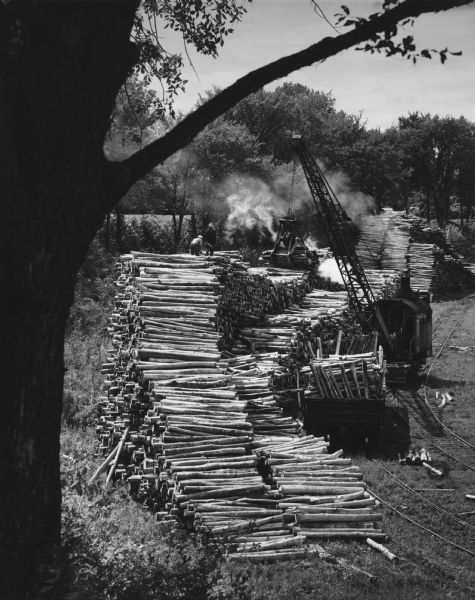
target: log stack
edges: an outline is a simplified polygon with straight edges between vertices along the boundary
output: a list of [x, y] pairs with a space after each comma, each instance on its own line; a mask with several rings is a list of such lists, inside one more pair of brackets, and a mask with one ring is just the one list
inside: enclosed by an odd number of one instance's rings
[[370, 215], [362, 219], [360, 225], [360, 238], [355, 250], [365, 269], [366, 275], [376, 298], [383, 298], [393, 295], [399, 281], [400, 274], [407, 269], [406, 256], [409, 240], [408, 227], [404, 220], [402, 211], [395, 211], [390, 208], [385, 208], [379, 215]]
[[363, 217], [359, 223], [359, 229], [360, 233], [358, 242], [356, 246], [355, 251], [360, 259], [365, 269], [370, 268], [376, 268], [381, 261], [381, 258], [386, 230], [388, 226], [387, 220], [383, 213], [376, 215], [370, 215]]
[[[310, 272], [283, 271], [280, 275], [277, 269], [255, 268], [247, 268], [238, 261], [231, 261], [226, 266], [220, 276], [220, 280], [222, 287], [222, 293], [217, 314], [217, 329], [223, 341], [222, 348], [229, 350], [234, 347], [234, 341], [243, 328], [259, 324], [267, 315], [281, 312], [291, 305], [299, 303], [310, 289], [312, 285]], [[247, 351], [245, 345], [242, 350]]]
[[359, 240], [355, 251], [360, 258], [365, 268], [373, 269], [377, 267], [398, 272], [404, 271], [406, 264], [405, 256], [409, 241], [408, 228], [403, 219], [404, 211], [395, 211], [390, 208], [384, 208], [380, 214], [364, 217], [359, 224], [360, 234]]
[[[284, 370], [277, 352], [260, 351], [237, 356], [219, 351], [221, 341], [216, 329], [217, 324], [228, 326], [234, 314], [228, 320], [219, 302], [226, 295], [230, 268], [238, 274], [237, 288], [242, 285], [239, 265], [229, 267], [230, 259], [221, 257], [206, 259], [184, 255], [165, 256], [139, 253], [122, 256], [117, 295], [109, 328], [114, 346], [102, 369], [105, 376], [104, 393], [98, 403], [98, 434], [101, 451], [111, 465], [108, 480], [127, 480], [133, 496], [154, 511], [160, 521], [173, 523], [179, 518], [195, 530], [205, 532], [215, 540], [226, 540], [236, 555], [266, 558], [298, 555], [304, 542], [317, 537], [301, 532], [315, 528], [299, 508], [300, 504], [315, 504], [304, 498], [324, 497], [323, 513], [328, 514], [327, 490], [353, 490], [354, 476], [345, 474], [350, 462], [339, 454], [327, 455], [327, 443], [322, 438], [302, 437], [301, 423], [284, 415], [273, 394], [273, 374]], [[285, 281], [267, 283], [265, 277], [260, 288], [262, 295], [254, 306], [274, 306], [264, 295], [268, 292], [286, 299], [284, 304], [302, 295], [308, 279], [297, 282], [285, 276]], [[286, 328], [272, 328], [267, 337], [255, 328], [247, 328], [244, 336], [260, 350], [266, 348], [263, 339], [271, 345], [277, 340], [281, 352], [293, 337]], [[353, 523], [355, 519], [316, 519], [317, 529], [333, 529], [336, 523]], [[339, 503], [349, 502], [346, 492], [335, 493], [333, 512], [341, 512]], [[350, 537], [351, 528], [359, 531], [359, 525], [339, 531], [340, 537]], [[298, 504], [290, 508], [281, 503], [298, 497]], [[363, 484], [356, 486], [361, 499], [367, 500]], [[337, 478], [333, 472], [342, 465], [344, 469]], [[323, 470], [333, 479], [329, 481], [319, 473]], [[307, 475], [299, 475], [300, 464]]]
[[385, 539], [385, 535], [379, 527], [382, 515], [373, 511], [377, 508], [376, 502], [366, 490], [362, 474], [357, 466], [352, 466], [351, 459], [343, 458], [341, 450], [331, 454], [326, 453], [328, 444], [322, 437], [306, 436], [296, 439], [281, 440], [274, 438], [265, 439], [254, 443], [261, 462], [261, 469], [266, 480], [276, 487], [279, 500], [277, 507], [284, 511], [284, 522], [295, 536], [303, 536], [308, 540], [341, 539], [356, 539], [370, 536], [374, 539]]
[[433, 292], [436, 296], [456, 290], [469, 290], [475, 288], [475, 273], [454, 248], [447, 237], [447, 231], [438, 226], [434, 221], [429, 226], [424, 219], [411, 215], [406, 220], [412, 238], [410, 263], [413, 273], [413, 288], [417, 289], [418, 284], [421, 290]]
[[406, 255], [410, 239], [409, 228], [404, 218], [404, 211], [399, 212], [386, 208], [382, 213], [391, 215], [383, 244], [383, 248], [381, 256], [381, 261], [383, 269], [391, 270], [401, 274], [407, 267]]
[[409, 270], [411, 282], [411, 287], [414, 291], [429, 292], [432, 288], [432, 281], [434, 274], [434, 266], [435, 258], [434, 254], [436, 247], [432, 244], [412, 242], [409, 247], [408, 252], [409, 266]]

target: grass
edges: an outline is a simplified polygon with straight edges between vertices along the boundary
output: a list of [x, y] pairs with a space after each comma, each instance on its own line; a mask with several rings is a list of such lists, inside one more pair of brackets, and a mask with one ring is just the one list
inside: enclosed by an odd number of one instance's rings
[[[403, 520], [383, 506], [383, 525], [390, 538], [386, 546], [402, 560], [397, 566], [361, 542], [331, 542], [324, 544], [327, 551], [376, 576], [375, 583], [359, 574], [325, 562], [311, 555], [302, 559], [273, 564], [229, 563], [199, 539], [179, 531], [172, 533], [158, 524], [150, 513], [131, 500], [125, 486], [104, 487], [104, 475], [92, 486], [87, 486], [87, 480], [100, 461], [94, 457], [94, 436], [90, 429], [64, 428], [62, 438], [63, 468], [63, 521], [64, 537], [61, 570], [57, 583], [65, 600], [80, 600], [92, 597], [100, 599], [199, 598], [214, 600], [287, 600], [291, 597], [297, 600], [309, 600], [319, 596], [334, 600], [381, 598], [389, 600], [419, 598], [473, 598], [475, 587], [473, 559]], [[421, 467], [401, 467], [393, 462], [381, 462], [358, 457], [354, 461], [360, 465], [369, 486], [405, 514], [463, 545], [473, 544], [473, 534], [404, 491], [382, 470], [381, 464], [413, 487], [434, 488], [438, 486], [456, 488], [456, 493], [420, 492], [453, 513], [470, 510], [470, 505], [463, 495], [470, 490], [470, 480], [462, 469], [454, 467], [442, 482], [434, 482]]]

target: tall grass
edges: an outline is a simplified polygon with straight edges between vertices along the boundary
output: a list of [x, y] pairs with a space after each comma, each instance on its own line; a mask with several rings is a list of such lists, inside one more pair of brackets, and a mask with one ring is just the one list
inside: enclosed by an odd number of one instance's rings
[[100, 368], [110, 341], [106, 329], [108, 319], [111, 311], [114, 294], [114, 256], [106, 252], [96, 240], [91, 246], [89, 253], [78, 275], [74, 303], [70, 313], [66, 334], [64, 353], [66, 371], [65, 376], [63, 410], [63, 421], [68, 425], [91, 425], [94, 419], [94, 406], [102, 384]]

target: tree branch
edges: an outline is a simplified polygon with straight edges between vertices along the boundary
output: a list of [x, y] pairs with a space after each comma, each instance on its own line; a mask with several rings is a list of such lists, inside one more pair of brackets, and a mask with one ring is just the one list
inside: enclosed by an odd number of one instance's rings
[[303, 50], [277, 60], [249, 73], [216, 95], [185, 118], [166, 134], [125, 160], [117, 163], [109, 162], [109, 168], [108, 195], [111, 205], [115, 204], [137, 180], [144, 176], [148, 171], [191, 142], [202, 129], [245, 97], [257, 91], [265, 85], [303, 67], [322, 61], [372, 37], [377, 33], [392, 29], [399, 22], [410, 17], [415, 18], [425, 13], [437, 12], [470, 4], [475, 0], [406, 0], [394, 8], [358, 24], [350, 31], [335, 37], [327, 37]]

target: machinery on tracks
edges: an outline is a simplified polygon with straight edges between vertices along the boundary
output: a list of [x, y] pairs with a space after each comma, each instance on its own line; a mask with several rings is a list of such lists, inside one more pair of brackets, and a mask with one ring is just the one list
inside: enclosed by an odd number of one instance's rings
[[[387, 382], [397, 383], [406, 381], [412, 374], [416, 374], [432, 353], [432, 312], [429, 295], [412, 291], [408, 274], [401, 275], [399, 288], [392, 297], [384, 299], [377, 298], [371, 286], [368, 276], [356, 251], [350, 233], [351, 220], [336, 196], [313, 156], [300, 136], [293, 136], [295, 153], [300, 162], [310, 189], [317, 215], [325, 227], [333, 254], [349, 297], [349, 303], [365, 334], [372, 334], [376, 337], [375, 354], [378, 343], [382, 346], [386, 362], [381, 364], [381, 369], [387, 368]], [[322, 397], [313, 402], [306, 402], [304, 406], [305, 426], [308, 431], [326, 430], [340, 437], [353, 436], [357, 444], [363, 439], [376, 441], [383, 426], [385, 418], [385, 385], [373, 399], [357, 397], [343, 393], [334, 398]]]
[[330, 241], [330, 245], [349, 296], [350, 304], [365, 333], [377, 331], [388, 363], [389, 379], [403, 381], [412, 373], [416, 373], [419, 369], [432, 354], [432, 310], [430, 306], [429, 295], [411, 290], [409, 275], [402, 275], [399, 289], [393, 297], [388, 299], [376, 299], [362, 264], [349, 238], [349, 224], [351, 220], [337, 198], [313, 156], [300, 136], [293, 136], [294, 146], [307, 180], [318, 216], [325, 225]]

